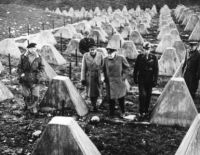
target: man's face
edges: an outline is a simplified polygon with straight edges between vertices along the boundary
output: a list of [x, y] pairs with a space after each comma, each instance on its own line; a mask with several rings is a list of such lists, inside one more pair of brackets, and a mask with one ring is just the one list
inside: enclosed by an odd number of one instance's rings
[[96, 47], [93, 47], [89, 49], [89, 51], [91, 55], [95, 55], [96, 53]]
[[29, 48], [29, 52], [32, 54], [36, 54], [36, 47], [31, 47], [33, 48]]

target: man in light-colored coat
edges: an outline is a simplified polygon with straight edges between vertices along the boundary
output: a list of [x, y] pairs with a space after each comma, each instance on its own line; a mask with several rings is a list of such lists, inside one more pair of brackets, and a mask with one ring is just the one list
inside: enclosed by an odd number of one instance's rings
[[100, 94], [100, 81], [103, 64], [103, 57], [101, 53], [99, 52], [97, 52], [96, 47], [93, 43], [91, 46], [90, 44], [89, 52], [84, 54], [82, 61], [81, 76], [81, 81], [82, 85], [86, 86], [87, 94], [90, 98], [93, 107], [93, 111], [97, 111], [96, 103], [98, 98]]
[[114, 116], [115, 101], [118, 100], [120, 108], [123, 116], [125, 112], [124, 105], [124, 98], [126, 94], [127, 90], [125, 82], [125, 80], [127, 76], [127, 72], [129, 67], [129, 63], [127, 62], [126, 58], [117, 54], [116, 53], [116, 49], [111, 48], [107, 48], [108, 54], [108, 55], [104, 60], [104, 65], [103, 69], [105, 77], [105, 81], [107, 88], [107, 95], [109, 99], [110, 116]]

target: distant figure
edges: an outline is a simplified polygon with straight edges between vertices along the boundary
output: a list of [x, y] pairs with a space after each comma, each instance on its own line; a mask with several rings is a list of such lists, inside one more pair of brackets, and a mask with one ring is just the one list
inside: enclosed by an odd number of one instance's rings
[[20, 83], [22, 87], [22, 94], [24, 98], [25, 104], [25, 110], [29, 109], [28, 110], [33, 114], [36, 114], [38, 110], [37, 109], [40, 94], [39, 91], [40, 90], [39, 85], [41, 78], [41, 73], [42, 73], [44, 69], [44, 65], [43, 65], [41, 56], [37, 53], [36, 46], [36, 44], [34, 43], [30, 43], [27, 47], [28, 50], [23, 54], [21, 56], [20, 61], [18, 65], [19, 84]]
[[141, 116], [146, 116], [148, 113], [152, 91], [152, 88], [156, 86], [157, 82], [158, 74], [158, 61], [156, 56], [150, 53], [150, 43], [146, 42], [143, 44], [144, 53], [138, 55], [138, 57], [137, 57], [134, 69], [134, 75], [133, 75], [135, 84], [138, 84], [139, 90], [139, 112]]
[[84, 38], [80, 40], [79, 45], [79, 49], [80, 53], [84, 54], [90, 51], [89, 50], [91, 44], [95, 44], [95, 43], [94, 39], [89, 37], [89, 31], [86, 30], [83, 34], [84, 36]]
[[119, 102], [119, 106], [121, 110], [121, 112], [120, 116], [123, 117], [125, 113], [125, 106], [124, 108], [125, 97], [127, 90], [125, 82], [125, 80], [127, 76], [127, 72], [129, 67], [129, 63], [127, 61], [125, 57], [121, 56], [116, 53], [116, 49], [112, 48], [107, 48], [108, 54], [108, 56], [104, 58], [104, 65], [103, 69], [105, 77], [105, 81], [107, 90], [107, 94], [109, 101], [110, 117], [114, 116], [115, 106], [115, 102], [117, 101]]
[[83, 55], [81, 73], [81, 84], [87, 87], [87, 94], [90, 98], [93, 107], [93, 111], [96, 112], [98, 110], [96, 105], [98, 97], [99, 97], [100, 93], [100, 81], [103, 64], [103, 57], [101, 53], [99, 52], [97, 52], [95, 44], [91, 43], [89, 45], [89, 52], [88, 52]]
[[183, 76], [188, 87], [190, 93], [193, 99], [195, 99], [195, 94], [198, 88], [198, 85], [200, 77], [200, 54], [198, 50], [197, 51], [198, 45], [197, 47], [197, 42], [190, 42], [190, 48], [187, 56], [187, 53], [186, 56], [183, 66], [182, 70], [183, 72]]

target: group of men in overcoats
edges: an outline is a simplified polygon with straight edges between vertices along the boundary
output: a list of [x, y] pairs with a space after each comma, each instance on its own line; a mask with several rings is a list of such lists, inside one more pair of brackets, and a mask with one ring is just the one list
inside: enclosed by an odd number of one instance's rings
[[[107, 49], [108, 54], [104, 59], [101, 53], [96, 50], [96, 46], [93, 42], [90, 47], [88, 52], [83, 55], [82, 63], [81, 76], [81, 81], [84, 86], [86, 86], [87, 94], [90, 98], [94, 111], [97, 111], [97, 107], [96, 103], [100, 93], [101, 74], [101, 72], [104, 76], [104, 81], [102, 81], [106, 83], [106, 96], [108, 100], [109, 106], [109, 112], [110, 116], [115, 116], [115, 104], [118, 103], [121, 110], [121, 116], [125, 116], [125, 97], [127, 92], [127, 88], [125, 82], [126, 79], [130, 70], [130, 66], [126, 58], [122, 56], [117, 54], [117, 49], [109, 47]], [[148, 113], [148, 111], [151, 95], [153, 85], [154, 87], [157, 83], [158, 71], [158, 62], [156, 56], [150, 53], [151, 48], [149, 43], [145, 43], [143, 47], [145, 51], [138, 55], [135, 65], [134, 74], [133, 76], [135, 83], [139, 85], [139, 98], [140, 104], [139, 111], [142, 116]]]
[[[81, 82], [83, 86], [86, 86], [86, 90], [87, 94], [90, 99], [93, 109], [93, 111], [98, 111], [97, 102], [98, 98], [101, 94], [101, 83], [105, 81], [106, 87], [106, 95], [109, 105], [109, 112], [110, 116], [115, 116], [115, 104], [118, 103], [121, 110], [121, 116], [125, 116], [125, 98], [127, 91], [125, 81], [127, 77], [130, 70], [130, 66], [126, 58], [122, 56], [117, 54], [117, 49], [110, 47], [107, 48], [107, 56], [103, 57], [102, 53], [98, 52], [95, 43], [93, 39], [88, 37], [88, 32], [84, 32], [86, 37], [81, 41], [80, 50], [83, 55], [81, 71]], [[25, 110], [27, 110], [31, 113], [36, 114], [38, 111], [39, 100], [40, 94], [40, 90], [39, 86], [41, 82], [44, 69], [44, 67], [41, 56], [37, 51], [35, 43], [30, 43], [27, 47], [27, 51], [22, 54], [19, 62], [18, 69], [19, 81], [22, 87], [22, 94], [24, 98], [25, 104]], [[157, 85], [158, 74], [159, 70], [157, 57], [151, 52], [152, 50], [151, 46], [149, 42], [145, 42], [143, 46], [143, 50], [137, 57], [134, 68], [133, 77], [135, 84], [138, 84], [139, 92], [139, 115], [144, 116], [148, 114], [152, 91], [152, 88]], [[191, 95], [194, 100], [200, 77], [200, 54], [197, 48], [197, 43], [191, 42], [190, 45], [190, 49], [187, 55], [182, 69], [184, 78], [189, 89]], [[104, 80], [102, 81], [102, 76], [103, 74]]]

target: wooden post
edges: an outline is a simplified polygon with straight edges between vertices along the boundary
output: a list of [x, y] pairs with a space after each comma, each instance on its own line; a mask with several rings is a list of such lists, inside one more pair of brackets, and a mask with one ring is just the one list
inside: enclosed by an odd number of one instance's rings
[[75, 56], [76, 58], [76, 66], [78, 66], [78, 56], [77, 49], [75, 50], [76, 52]]
[[52, 20], [52, 27], [54, 30], [54, 20]]
[[11, 28], [9, 26], [9, 38], [11, 38]]
[[71, 77], [72, 71], [71, 72], [72, 68], [71, 62], [70, 60], [69, 69], [69, 77], [71, 80], [72, 75]]
[[44, 30], [44, 23], [42, 23], [42, 30]]
[[27, 40], [27, 44], [29, 45], [29, 40]]
[[120, 42], [120, 49], [122, 45], [121, 39]]
[[65, 16], [64, 18], [64, 27], [66, 25]]
[[27, 33], [29, 36], [30, 31], [29, 33], [29, 24], [27, 24]]
[[73, 24], [73, 20], [71, 16], [71, 24]]
[[62, 54], [62, 33], [60, 33], [60, 50]]
[[9, 72], [11, 76], [11, 61], [10, 54], [8, 54], [9, 67]]
[[99, 36], [97, 36], [97, 47], [99, 44]]

